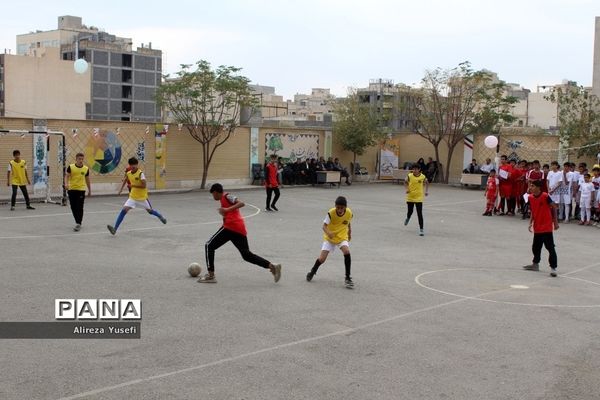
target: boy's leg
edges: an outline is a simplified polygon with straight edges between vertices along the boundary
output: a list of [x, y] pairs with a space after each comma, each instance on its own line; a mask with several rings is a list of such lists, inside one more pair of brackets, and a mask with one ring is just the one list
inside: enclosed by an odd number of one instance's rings
[[273, 190], [272, 188], [267, 187], [266, 190], [266, 210], [269, 211], [271, 210], [270, 206], [271, 202], [271, 198]]
[[31, 208], [30, 201], [30, 199], [28, 195], [27, 186], [25, 185], [23, 185], [19, 187], [24, 197], [26, 203], [26, 207], [29, 208]]
[[543, 234], [534, 234], [532, 247], [533, 257], [532, 263], [538, 266], [541, 259], [541, 251], [544, 244], [544, 238]]
[[422, 231], [424, 228], [424, 223], [422, 207], [423, 207], [423, 203], [422, 202], [418, 202], [416, 203], [416, 207], [418, 218], [419, 226]]
[[243, 235], [238, 233], [232, 232], [230, 235], [230, 239], [234, 245], [238, 250], [242, 256], [243, 259], [248, 262], [259, 266], [266, 269], [270, 267], [271, 263], [267, 260], [255, 254], [250, 251], [248, 242], [247, 237]]
[[549, 264], [552, 271], [551, 275], [554, 276], [556, 275], [555, 272], [557, 268], [557, 255], [553, 238], [553, 232], [543, 233], [543, 242], [545, 247], [549, 253]]
[[[306, 280], [311, 281], [313, 277], [317, 272], [319, 268], [326, 260], [328, 256], [329, 252], [329, 250], [324, 249], [322, 248], [322, 249], [319, 256], [315, 262], [311, 270], [307, 275]], [[324, 242], [322, 247], [325, 247], [326, 246], [328, 242]]]
[[145, 201], [145, 207], [147, 212], [152, 215], [157, 217], [164, 225], [165, 223], [166, 225], [167, 221], [165, 217], [161, 215], [159, 211], [152, 208], [151, 204], [148, 199], [146, 200]]
[[128, 206], [124, 206], [118, 215], [114, 226], [107, 225], [107, 227], [110, 233], [114, 235], [118, 229], [128, 211], [132, 208]]
[[11, 208], [14, 208], [16, 204], [16, 198], [18, 186], [16, 185], [11, 185], [12, 190], [11, 201]]
[[231, 231], [226, 230], [221, 227], [205, 244], [205, 256], [207, 269], [210, 275], [214, 274], [214, 260], [215, 250], [231, 240]]
[[72, 212], [73, 217], [77, 224], [77, 215], [76, 206], [75, 191], [71, 190], [68, 190], [67, 193], [69, 201], [70, 208]]
[[275, 210], [276, 204], [280, 196], [280, 192], [279, 188], [274, 188], [272, 189], [275, 195], [273, 200], [271, 204], [271, 208], [272, 206]]
[[351, 256], [350, 251], [348, 246], [342, 246], [340, 249], [342, 252], [344, 256], [345, 274], [345, 276], [347, 279], [351, 277]]
[[407, 216], [404, 222], [404, 225], [407, 225], [413, 213], [414, 209], [414, 203], [412, 202], [407, 202]]

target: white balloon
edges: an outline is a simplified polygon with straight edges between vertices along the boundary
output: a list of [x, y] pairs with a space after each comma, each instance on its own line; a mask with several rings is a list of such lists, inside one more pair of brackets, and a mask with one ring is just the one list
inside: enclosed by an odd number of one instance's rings
[[86, 60], [84, 59], [79, 59], [74, 62], [74, 69], [76, 73], [81, 74], [85, 73], [86, 72], [88, 68], [88, 64]]
[[484, 143], [486, 147], [491, 149], [496, 148], [496, 147], [498, 144], [498, 139], [497, 137], [493, 135], [489, 135], [484, 139]]

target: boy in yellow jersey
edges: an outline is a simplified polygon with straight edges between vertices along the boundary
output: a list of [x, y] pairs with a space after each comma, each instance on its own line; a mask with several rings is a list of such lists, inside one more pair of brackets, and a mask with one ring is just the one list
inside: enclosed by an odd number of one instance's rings
[[307, 281], [311, 281], [319, 268], [326, 260], [330, 252], [334, 251], [336, 247], [340, 248], [344, 256], [345, 270], [345, 284], [347, 288], [353, 288], [354, 284], [351, 277], [351, 257], [349, 247], [349, 242], [351, 239], [351, 222], [353, 215], [351, 209], [347, 207], [347, 201], [345, 197], [339, 196], [335, 201], [335, 207], [329, 210], [323, 223], [322, 229], [324, 233], [323, 238], [324, 240], [322, 245], [321, 252], [313, 267], [306, 277]]
[[423, 173], [421, 173], [421, 168], [417, 162], [412, 166], [413, 172], [408, 174], [404, 184], [406, 188], [406, 200], [408, 208], [407, 216], [404, 222], [405, 227], [408, 224], [416, 205], [419, 225], [419, 235], [424, 237], [424, 225], [422, 209], [424, 197], [428, 195], [428, 181]]
[[14, 150], [13, 155], [14, 159], [9, 162], [7, 174], [7, 186], [12, 186], [11, 211], [14, 211], [16, 202], [17, 189], [20, 188], [25, 200], [27, 209], [33, 210], [35, 208], [30, 205], [30, 200], [28, 194], [26, 185], [31, 183], [27, 173], [26, 161], [21, 159], [19, 150]]
[[125, 175], [118, 193], [120, 195], [124, 187], [127, 183], [129, 181], [131, 185], [131, 189], [129, 196], [117, 218], [114, 227], [107, 224], [107, 228], [112, 235], [114, 235], [129, 210], [138, 206], [143, 207], [148, 213], [157, 217], [163, 224], [167, 223], [166, 218], [161, 215], [158, 211], [153, 209], [148, 199], [148, 193], [146, 181], [144, 173], [138, 168], [138, 161], [134, 156], [128, 160], [128, 163], [131, 168]]
[[67, 190], [70, 205], [76, 224], [73, 230], [77, 232], [81, 229], [81, 227], [84, 211], [84, 203], [87, 189], [88, 196], [91, 196], [91, 185], [89, 175], [89, 167], [84, 164], [84, 153], [77, 153], [75, 163], [69, 165], [66, 170], [64, 184], [66, 192]]

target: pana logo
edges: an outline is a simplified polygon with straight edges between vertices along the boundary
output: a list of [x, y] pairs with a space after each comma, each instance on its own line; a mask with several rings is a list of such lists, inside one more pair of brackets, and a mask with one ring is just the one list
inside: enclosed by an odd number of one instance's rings
[[55, 319], [82, 320], [138, 320], [142, 319], [141, 299], [55, 299]]

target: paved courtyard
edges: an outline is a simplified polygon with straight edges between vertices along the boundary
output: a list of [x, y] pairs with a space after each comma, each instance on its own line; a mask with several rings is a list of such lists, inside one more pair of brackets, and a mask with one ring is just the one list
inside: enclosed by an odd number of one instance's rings
[[[481, 191], [433, 185], [425, 204], [425, 237], [418, 236], [416, 214], [408, 226], [403, 225], [406, 209], [403, 186], [387, 183], [334, 188], [283, 188], [278, 213], [264, 213], [264, 190], [232, 190], [243, 200], [251, 250], [269, 260], [283, 263], [283, 278], [275, 285], [269, 272], [244, 262], [230, 243], [219, 249], [216, 256], [217, 285], [203, 285], [187, 275], [187, 265], [195, 260], [204, 267], [204, 242], [221, 226], [216, 203], [207, 192], [151, 195], [152, 204], [168, 218], [167, 226], [140, 210], [129, 213], [116, 237], [109, 234], [105, 225], [112, 223], [126, 197], [92, 197], [86, 201], [83, 230], [75, 234], [69, 208], [38, 203], [36, 211], [26, 211], [22, 204], [12, 213], [7, 205], [0, 207], [0, 321], [54, 321], [54, 298], [109, 298], [142, 300], [141, 340], [0, 340], [0, 399], [543, 399], [591, 399], [600, 397], [600, 260], [598, 256], [599, 229], [563, 224], [556, 233], [560, 277], [550, 278], [545, 251], [540, 273], [522, 271], [521, 266], [531, 261], [531, 235], [520, 218], [481, 216], [485, 201]], [[345, 289], [343, 258], [340, 252], [333, 253], [310, 284], [304, 278], [320, 251], [322, 220], [338, 195], [345, 195], [355, 215], [352, 225], [352, 266], [355, 290]]]

